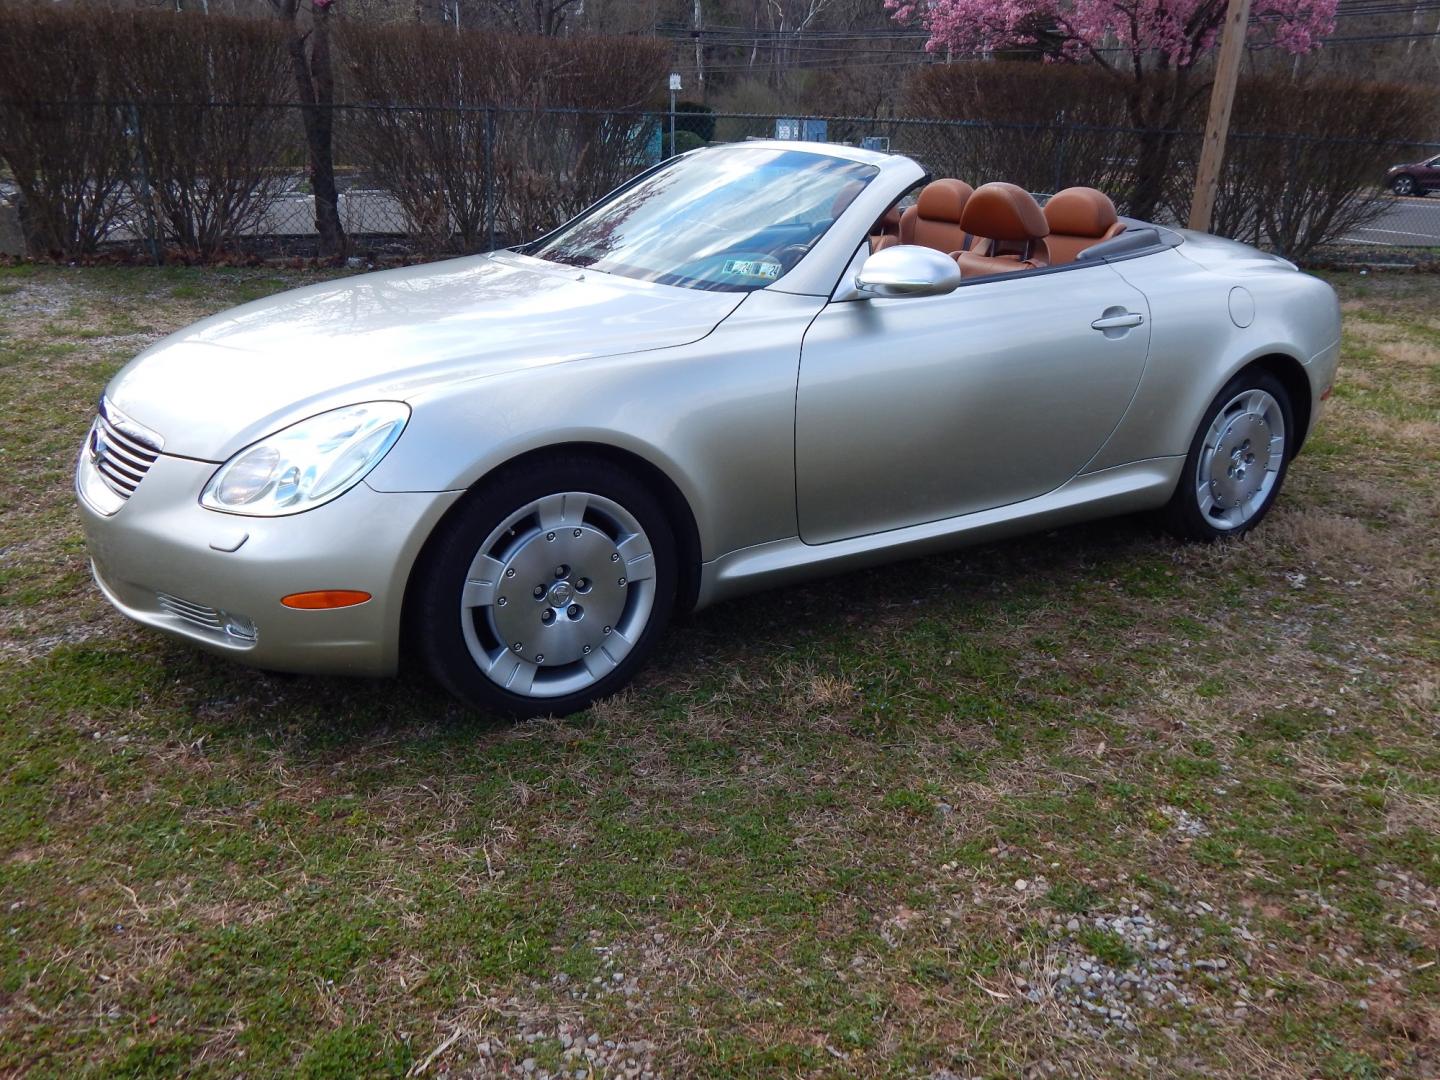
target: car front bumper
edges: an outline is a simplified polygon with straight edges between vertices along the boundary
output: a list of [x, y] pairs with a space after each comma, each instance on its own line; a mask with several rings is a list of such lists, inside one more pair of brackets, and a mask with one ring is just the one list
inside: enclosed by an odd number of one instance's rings
[[[404, 593], [412, 566], [431, 530], [462, 492], [380, 493], [363, 483], [331, 502], [304, 513], [274, 518], [244, 517], [203, 509], [197, 499], [216, 464], [160, 455], [128, 500], [107, 515], [92, 500], [96, 476], [88, 454], [82, 452], [76, 473], [78, 501], [96, 583], [113, 605], [135, 621], [249, 665], [272, 670], [317, 674], [388, 675], [397, 669]], [[297, 610], [281, 605], [284, 596], [323, 588], [367, 591], [372, 599], [355, 606], [323, 610]]]

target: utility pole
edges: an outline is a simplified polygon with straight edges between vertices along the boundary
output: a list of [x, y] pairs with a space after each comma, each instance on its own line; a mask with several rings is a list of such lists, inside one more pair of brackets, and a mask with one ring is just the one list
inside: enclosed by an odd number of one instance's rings
[[1210, 229], [1215, 199], [1228, 133], [1239, 68], [1247, 37], [1250, 0], [1228, 0], [1218, 58], [1188, 225], [1192, 229], [1205, 232]]
[[695, 61], [697, 76], [698, 100], [703, 104], [706, 99], [706, 87], [704, 67], [702, 36], [702, 15], [701, 0], [693, 0], [692, 35], [694, 39], [695, 51]]

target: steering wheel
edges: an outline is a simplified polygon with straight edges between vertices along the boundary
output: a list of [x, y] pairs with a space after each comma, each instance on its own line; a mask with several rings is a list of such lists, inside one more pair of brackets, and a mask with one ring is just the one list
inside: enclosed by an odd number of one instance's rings
[[774, 259], [780, 263], [783, 271], [787, 272], [795, 266], [810, 250], [810, 243], [788, 245], [775, 254]]

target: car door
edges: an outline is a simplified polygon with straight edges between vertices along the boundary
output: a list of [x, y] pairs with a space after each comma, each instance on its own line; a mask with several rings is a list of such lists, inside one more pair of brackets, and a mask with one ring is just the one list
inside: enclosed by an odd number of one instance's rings
[[796, 407], [797, 509], [802, 540], [818, 544], [981, 511], [1035, 497], [1058, 487], [1082, 469], [1117, 427], [1139, 382], [1148, 355], [1149, 317], [1145, 296], [1102, 262], [1035, 275], [982, 278], [942, 296], [847, 300], [829, 303], [810, 326], [803, 343]]
[[1440, 189], [1440, 156], [1436, 156], [1423, 164], [1419, 170], [1419, 182], [1422, 187], [1429, 190]]

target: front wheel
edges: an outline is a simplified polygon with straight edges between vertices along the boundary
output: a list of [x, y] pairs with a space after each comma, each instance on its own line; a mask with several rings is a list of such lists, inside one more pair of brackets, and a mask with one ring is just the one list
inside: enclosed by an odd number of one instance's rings
[[473, 491], [445, 523], [431, 545], [417, 581], [414, 625], [420, 652], [434, 677], [457, 697], [477, 709], [517, 716], [573, 713], [627, 684], [652, 650], [674, 607], [677, 577], [676, 552], [672, 530], [658, 501], [630, 474], [608, 462], [569, 458], [524, 465]]
[[1165, 512], [1167, 528], [1181, 538], [1208, 542], [1242, 534], [1256, 526], [1269, 510], [1281, 489], [1288, 467], [1293, 414], [1288, 393], [1277, 379], [1264, 371], [1241, 372], [1225, 386], [1207, 410], [1189, 450], [1179, 484]]

